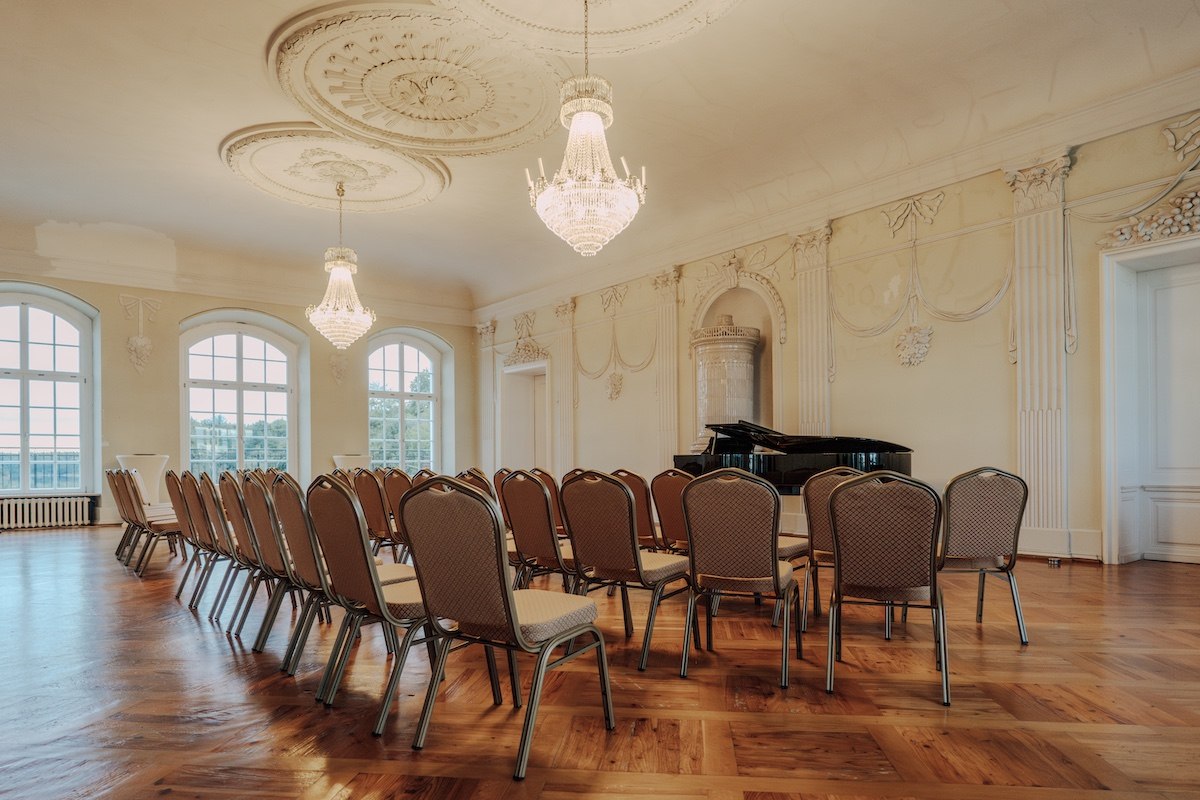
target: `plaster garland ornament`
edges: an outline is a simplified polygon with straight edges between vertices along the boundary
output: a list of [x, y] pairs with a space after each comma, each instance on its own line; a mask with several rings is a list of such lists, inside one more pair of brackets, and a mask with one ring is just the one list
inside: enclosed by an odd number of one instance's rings
[[[618, 339], [616, 313], [627, 292], [627, 284], [607, 288], [600, 292], [602, 306], [609, 319], [609, 348], [603, 364], [593, 370], [585, 367], [579, 354], [578, 337], [572, 337], [575, 381], [574, 396], [578, 405], [578, 376], [582, 375], [589, 380], [598, 380], [607, 373], [608, 399], [613, 400], [620, 396], [623, 385], [623, 369], [635, 374], [642, 371], [653, 363], [657, 351], [658, 333], [656, 325], [655, 335], [646, 357], [639, 362], [632, 362], [622, 353]], [[575, 307], [572, 303], [572, 314]]]
[[529, 48], [489, 30], [455, 9], [416, 5], [384, 5], [367, 2], [353, 2], [320, 7], [293, 18], [278, 29], [268, 44], [268, 67], [281, 89], [321, 124], [348, 137], [373, 144], [382, 144], [425, 155], [480, 156], [518, 147], [547, 137], [558, 122], [558, 84], [563, 76], [555, 63]]
[[1063, 181], [1069, 173], [1072, 159], [1070, 155], [1063, 155], [1046, 162], [1025, 168], [1005, 171], [1005, 179], [1014, 194], [1014, 208], [1017, 213], [1025, 213], [1047, 209], [1063, 202]]
[[614, 370], [609, 376], [607, 381], [608, 391], [607, 397], [611, 401], [617, 400], [621, 395], [623, 388], [623, 373]]
[[535, 312], [525, 312], [513, 318], [514, 324], [518, 337], [513, 349], [504, 359], [504, 366], [511, 366], [549, 359], [549, 351], [532, 338], [533, 325], [536, 318]]
[[1162, 132], [1167, 141], [1168, 145], [1177, 155], [1177, 160], [1182, 161], [1190, 153], [1200, 148], [1200, 111], [1186, 118], [1164, 128]]
[[628, 290], [628, 286], [624, 284], [604, 288], [600, 293], [602, 306], [604, 313], [611, 317], [615, 316], [623, 302]]
[[1143, 215], [1130, 218], [1128, 222], [1113, 229], [1097, 243], [1103, 248], [1110, 249], [1200, 233], [1200, 190], [1192, 190], [1173, 197], [1158, 208]]
[[908, 198], [881, 212], [886, 220], [893, 238], [907, 221], [910, 225], [910, 229], [915, 230], [915, 223], [918, 218], [928, 224], [932, 223], [944, 198], [944, 192], [939, 192]]
[[765, 246], [761, 246], [751, 254], [748, 260], [743, 260], [736, 251], [728, 253], [721, 263], [708, 262], [708, 274], [700, 280], [698, 303], [693, 313], [691, 325], [693, 331], [699, 328], [702, 317], [716, 296], [730, 289], [758, 287], [758, 294], [765, 295], [779, 329], [778, 342], [783, 345], [787, 340], [787, 322], [786, 307], [775, 283], [780, 280], [776, 265], [793, 250], [789, 244], [772, 261], [767, 261]]
[[330, 371], [336, 385], [341, 386], [343, 384], [349, 364], [348, 356], [345, 352], [338, 350], [331, 354], [329, 360]]
[[350, 212], [390, 212], [418, 206], [433, 201], [450, 183], [449, 169], [438, 159], [408, 154], [386, 144], [370, 145], [348, 139], [311, 123], [285, 122], [259, 125], [239, 130], [226, 137], [219, 147], [220, 158], [230, 170], [271, 196], [306, 207], [336, 210], [338, 201], [329, 195], [328, 186], [341, 182], [351, 194], [343, 205]]
[[132, 319], [136, 313], [138, 322], [138, 332], [126, 340], [126, 347], [130, 361], [140, 375], [148, 364], [154, 348], [152, 340], [145, 335], [145, 323], [154, 321], [155, 316], [162, 304], [161, 300], [122, 294], [117, 297], [124, 310], [126, 319]]
[[496, 322], [494, 319], [476, 326], [476, 332], [483, 347], [489, 347], [493, 346], [496, 329]]
[[933, 332], [932, 326], [919, 326], [913, 323], [900, 332], [895, 345], [900, 362], [902, 366], [916, 366], [924, 361], [930, 349]]
[[[594, 41], [593, 54], [603, 56], [640, 52], [673, 42], [699, 32], [737, 5], [740, 0], [640, 0], [633, 2], [618, 0], [591, 0], [595, 7], [595, 26], [590, 34]], [[547, 3], [542, 0], [433, 0], [440, 6], [458, 10], [485, 26], [539, 50], [561, 56], [576, 56], [582, 31], [569, 3]]]

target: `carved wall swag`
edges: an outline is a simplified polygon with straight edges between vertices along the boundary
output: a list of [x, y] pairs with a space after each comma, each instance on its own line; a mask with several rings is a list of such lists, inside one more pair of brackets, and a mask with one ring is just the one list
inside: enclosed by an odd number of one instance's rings
[[[575, 380], [574, 395], [574, 404], [578, 405], [578, 374], [590, 380], [598, 380], [612, 369], [607, 378], [608, 400], [614, 400], [619, 397], [623, 388], [623, 375], [621, 369], [634, 373], [644, 370], [653, 362], [657, 349], [657, 329], [648, 354], [642, 361], [636, 363], [629, 360], [621, 351], [617, 336], [617, 326], [616, 315], [627, 293], [628, 285], [621, 284], [604, 289], [599, 293], [603, 310], [609, 318], [609, 348], [604, 363], [596, 369], [589, 369], [584, 366], [579, 354], [578, 337], [572, 336]], [[574, 303], [572, 300], [570, 322], [571, 328], [574, 333]]]
[[889, 208], [881, 211], [893, 236], [907, 223], [913, 226], [918, 218], [927, 224], [931, 224], [944, 198], [944, 192], [940, 192], [911, 197], [904, 200]]
[[145, 334], [145, 323], [154, 321], [155, 316], [162, 304], [161, 300], [121, 294], [118, 299], [124, 310], [126, 319], [132, 319], [136, 313], [138, 324], [137, 333], [126, 340], [126, 348], [131, 362], [139, 374], [143, 372], [154, 349], [153, 341]]

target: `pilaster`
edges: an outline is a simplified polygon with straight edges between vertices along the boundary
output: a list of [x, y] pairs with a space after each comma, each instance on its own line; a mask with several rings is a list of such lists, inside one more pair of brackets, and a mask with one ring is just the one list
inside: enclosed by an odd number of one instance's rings
[[793, 244], [797, 283], [798, 400], [799, 411], [796, 432], [803, 435], [828, 435], [830, 428], [830, 383], [832, 379], [830, 349], [832, 345], [831, 324], [828, 302], [828, 245], [832, 228], [827, 224], [822, 228], [797, 236]]

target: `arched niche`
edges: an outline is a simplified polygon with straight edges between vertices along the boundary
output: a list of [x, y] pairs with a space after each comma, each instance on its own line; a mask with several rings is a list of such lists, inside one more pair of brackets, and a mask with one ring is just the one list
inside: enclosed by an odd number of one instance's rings
[[756, 328], [761, 332], [761, 341], [757, 353], [755, 399], [755, 418], [751, 420], [767, 427], [775, 427], [774, 423], [782, 420], [777, 406], [780, 400], [777, 379], [779, 371], [775, 363], [776, 355], [779, 351], [779, 323], [775, 320], [771, 309], [761, 296], [751, 288], [741, 286], [728, 289], [714, 296], [706, 309], [702, 309], [697, 318], [702, 322], [698, 327], [716, 326], [719, 315], [730, 315], [737, 326]]

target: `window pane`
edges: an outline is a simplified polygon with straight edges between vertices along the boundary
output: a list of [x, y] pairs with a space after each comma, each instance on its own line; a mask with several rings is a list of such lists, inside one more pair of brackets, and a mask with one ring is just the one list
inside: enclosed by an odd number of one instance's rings
[[15, 379], [0, 379], [0, 405], [7, 406], [19, 406], [20, 402], [20, 381]]
[[62, 372], [77, 373], [80, 367], [80, 348], [73, 346], [60, 346], [55, 346], [55, 369]]
[[265, 358], [265, 342], [254, 337], [248, 336], [243, 336], [243, 358], [261, 360]]
[[213, 337], [213, 351], [215, 355], [236, 358], [237, 354], [237, 336], [234, 334], [226, 334]]
[[54, 367], [53, 357], [54, 353], [54, 349], [52, 345], [46, 344], [30, 344], [28, 347], [28, 369], [40, 371], [53, 371]]
[[209, 356], [196, 354], [193, 349], [189, 355], [188, 378], [194, 380], [212, 380], [213, 376], [213, 369], [212, 358]]
[[49, 344], [53, 343], [55, 315], [42, 309], [30, 307], [28, 313], [28, 340], [32, 342]]
[[20, 369], [20, 346], [18, 342], [0, 341], [0, 369]]
[[56, 383], [56, 405], [60, 408], [80, 408], [80, 385], [72, 381], [60, 381]]
[[231, 382], [237, 380], [237, 358], [231, 358], [217, 357], [213, 359], [213, 376], [214, 380]]
[[20, 307], [16, 305], [4, 306], [0, 308], [0, 340], [18, 341], [20, 337], [19, 329]]
[[189, 348], [189, 354], [196, 355], [212, 355], [213, 351], [213, 338], [208, 338], [196, 343]]
[[77, 328], [61, 317], [55, 317], [55, 340], [57, 344], [62, 345], [78, 346], [80, 342], [79, 332]]
[[283, 385], [287, 383], [287, 367], [286, 362], [268, 361], [266, 364], [266, 372], [264, 380], [266, 383]]
[[250, 383], [263, 383], [265, 379], [265, 362], [252, 360], [247, 360], [243, 362], [243, 381]]
[[29, 429], [31, 434], [54, 434], [54, 411], [51, 409], [35, 408], [29, 408]]
[[213, 405], [214, 409], [218, 414], [237, 415], [237, 391], [229, 389], [217, 389], [213, 391], [214, 404]]

